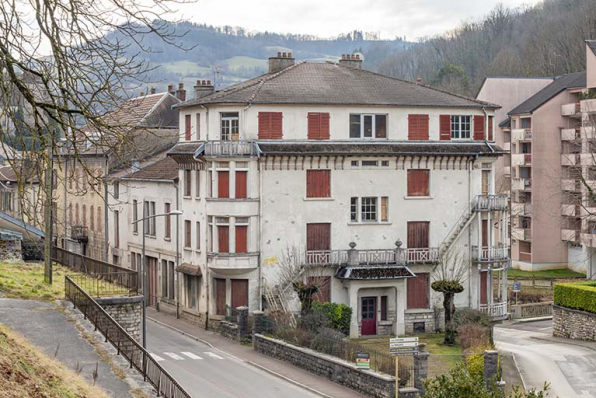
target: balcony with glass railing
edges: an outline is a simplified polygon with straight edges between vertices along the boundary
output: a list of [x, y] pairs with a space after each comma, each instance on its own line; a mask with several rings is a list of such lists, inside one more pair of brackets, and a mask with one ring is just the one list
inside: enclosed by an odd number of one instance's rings
[[581, 138], [581, 129], [579, 128], [569, 128], [567, 129], [561, 129], [561, 140], [564, 141], [573, 141], [580, 140]]
[[512, 190], [518, 190], [527, 191], [531, 190], [532, 186], [532, 182], [531, 178], [514, 178], [512, 181]]

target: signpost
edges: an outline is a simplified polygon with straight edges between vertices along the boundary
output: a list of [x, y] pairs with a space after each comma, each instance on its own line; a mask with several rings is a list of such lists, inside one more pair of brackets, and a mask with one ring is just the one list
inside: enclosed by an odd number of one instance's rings
[[356, 354], [356, 365], [358, 369], [370, 369], [370, 353], [358, 352]]
[[519, 281], [514, 281], [513, 286], [513, 291], [515, 294], [515, 300], [517, 306], [517, 303], [518, 293], [521, 292], [521, 282]]
[[418, 345], [419, 341], [418, 337], [406, 337], [402, 338], [390, 338], [389, 345], [389, 349], [390, 355], [395, 357], [395, 397], [398, 398], [399, 390], [399, 376], [398, 371], [399, 355], [411, 355], [415, 354], [418, 350]]

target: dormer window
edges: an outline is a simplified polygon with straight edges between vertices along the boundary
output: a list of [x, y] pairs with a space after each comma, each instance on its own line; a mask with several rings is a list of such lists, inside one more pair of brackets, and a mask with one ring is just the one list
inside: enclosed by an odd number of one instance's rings
[[226, 141], [239, 141], [239, 114], [236, 112], [228, 112], [226, 113], [221, 113], [221, 140]]
[[386, 124], [387, 115], [383, 114], [350, 114], [350, 139], [363, 139], [386, 138], [387, 122]]

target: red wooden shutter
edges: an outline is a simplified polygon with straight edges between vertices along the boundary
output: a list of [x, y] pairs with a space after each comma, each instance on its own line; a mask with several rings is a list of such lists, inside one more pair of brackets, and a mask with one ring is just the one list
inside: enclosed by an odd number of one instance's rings
[[188, 141], [192, 140], [191, 139], [191, 115], [186, 115], [185, 118], [185, 139]]
[[235, 229], [236, 234], [235, 251], [237, 253], [246, 253], [248, 252], [247, 247], [247, 236], [248, 226], [236, 226]]
[[429, 291], [429, 273], [419, 273], [413, 278], [408, 278], [407, 283], [407, 309], [414, 309], [429, 308], [429, 299], [428, 295]]
[[429, 170], [408, 170], [407, 179], [408, 189], [407, 196], [429, 196]]
[[493, 116], [489, 116], [488, 119], [488, 139], [489, 141], [493, 141], [493, 128], [494, 118]]
[[312, 223], [307, 225], [307, 251], [322, 250], [330, 250], [330, 241], [331, 223]]
[[429, 140], [429, 115], [408, 115], [408, 140]]
[[429, 222], [408, 222], [407, 225], [408, 229], [407, 246], [409, 248], [429, 248]]
[[229, 198], [229, 172], [227, 171], [218, 171], [218, 198]]
[[239, 199], [247, 198], [247, 171], [236, 171], [235, 174], [235, 197]]
[[487, 278], [487, 273], [486, 271], [482, 271], [481, 273], [480, 271], [480, 304], [487, 304], [488, 283]]
[[231, 279], [231, 293], [232, 297], [231, 304], [232, 308], [237, 308], [239, 307], [248, 306], [248, 289], [249, 285], [247, 279]]
[[307, 170], [307, 198], [330, 197], [330, 170]]
[[440, 140], [451, 140], [451, 116], [449, 115], [440, 115]]
[[216, 287], [216, 315], [225, 315], [226, 293], [226, 279], [214, 278]]
[[[171, 217], [172, 216], [168, 215], [165, 220], [165, 238], [170, 238], [171, 236]], [[164, 208], [166, 214], [171, 212], [171, 204], [169, 203], [165, 203]]]
[[185, 220], [185, 247], [191, 247], [191, 221], [187, 220]]
[[381, 319], [382, 321], [386, 321], [388, 317], [387, 306], [387, 302], [388, 296], [381, 296]]
[[474, 118], [474, 140], [484, 140], [484, 130], [485, 132], [484, 125], [484, 116], [480, 115], [475, 115]]
[[219, 226], [217, 227], [218, 231], [218, 238], [219, 250], [217, 250], [221, 253], [229, 253], [229, 227], [227, 226]]
[[308, 140], [327, 140], [330, 138], [329, 125], [329, 113], [308, 113]]
[[258, 112], [258, 139], [281, 139], [283, 135], [282, 128], [283, 130], [283, 116], [282, 112]]

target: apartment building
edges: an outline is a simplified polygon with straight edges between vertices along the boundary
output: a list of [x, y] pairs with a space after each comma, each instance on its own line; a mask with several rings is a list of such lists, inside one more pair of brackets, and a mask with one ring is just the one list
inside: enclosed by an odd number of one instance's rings
[[196, 289], [181, 292], [186, 303], [197, 301], [197, 308], [183, 308], [183, 313], [200, 321], [223, 318], [230, 309], [247, 305], [251, 311], [274, 307], [298, 309], [291, 287], [281, 283], [280, 274], [289, 261], [299, 262], [301, 275], [307, 283], [317, 283], [316, 299], [348, 304], [354, 308], [350, 336], [396, 334], [434, 330], [441, 316], [434, 309], [441, 306], [442, 297], [431, 290], [432, 270], [447, 251], [463, 253], [468, 271], [465, 292], [456, 296], [456, 306], [479, 308], [498, 318], [506, 315], [506, 273], [510, 254], [506, 243], [507, 197], [495, 193], [495, 162], [504, 152], [493, 142], [496, 105], [447, 93], [432, 88], [362, 70], [361, 60], [348, 54], [337, 63], [296, 63], [290, 52], [269, 59], [269, 73], [216, 92], [208, 81], [197, 81], [194, 98], [174, 106], [179, 110], [180, 141], [169, 153], [179, 167], [182, 248], [180, 260], [195, 271]]
[[169, 92], [157, 93], [153, 89], [125, 102], [118, 108], [106, 115], [106, 120], [128, 137], [129, 142], [117, 151], [108, 146], [96, 145], [94, 137], [102, 135], [98, 132], [88, 131], [84, 140], [75, 151], [72, 147], [64, 149], [54, 157], [54, 164], [56, 179], [56, 186], [57, 222], [56, 235], [61, 245], [69, 250], [91, 257], [120, 264], [121, 256], [109, 257], [110, 216], [109, 201], [118, 195], [118, 184], [113, 184], [109, 176], [119, 171], [129, 172], [139, 167], [140, 163], [169, 148], [177, 141], [178, 120], [177, 113], [171, 109], [172, 105], [185, 100], [185, 91], [182, 84], [175, 93], [171, 85]]

